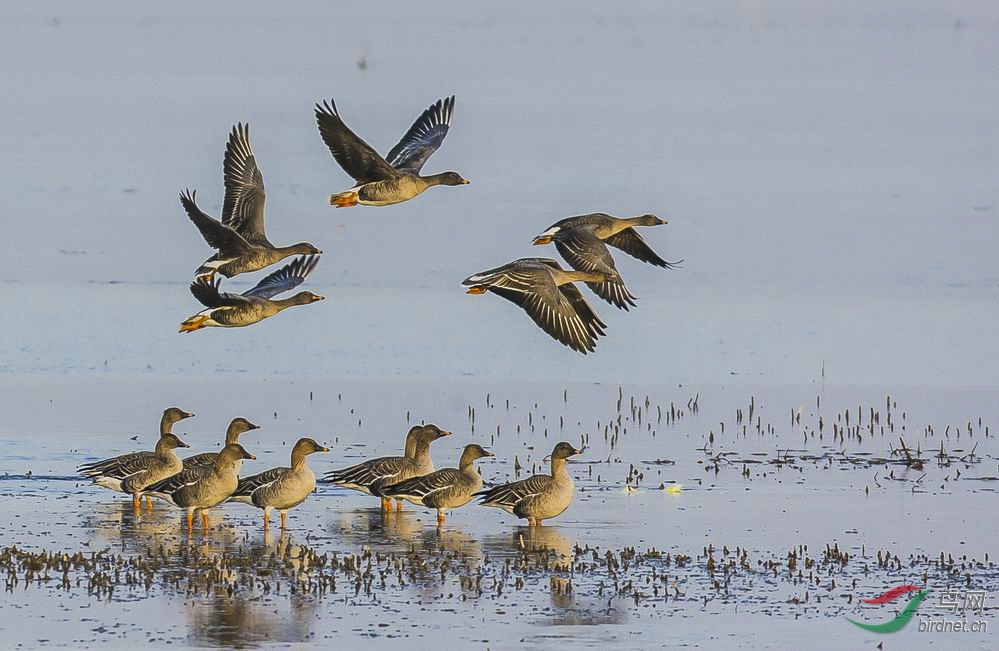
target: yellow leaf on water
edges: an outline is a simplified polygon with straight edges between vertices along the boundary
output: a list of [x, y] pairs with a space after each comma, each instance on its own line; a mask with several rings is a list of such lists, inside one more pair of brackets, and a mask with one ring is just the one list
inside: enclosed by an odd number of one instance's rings
[[671, 484], [666, 486], [664, 490], [668, 494], [673, 495], [680, 494], [683, 489], [683, 484]]

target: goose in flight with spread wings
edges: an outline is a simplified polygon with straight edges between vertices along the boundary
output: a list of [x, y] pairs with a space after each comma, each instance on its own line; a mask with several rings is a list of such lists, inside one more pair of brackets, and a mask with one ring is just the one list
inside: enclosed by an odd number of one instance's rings
[[597, 271], [563, 270], [556, 260], [544, 258], [523, 258], [494, 269], [481, 272], [465, 279], [461, 284], [466, 287], [469, 294], [494, 293], [520, 306], [549, 335], [564, 345], [583, 354], [595, 351], [597, 337], [604, 335], [606, 325], [599, 318], [577, 288], [572, 283], [579, 281], [600, 283], [619, 281], [616, 273]]
[[206, 241], [217, 253], [204, 262], [196, 271], [196, 275], [211, 280], [217, 272], [230, 278], [239, 274], [263, 269], [292, 255], [317, 255], [323, 252], [309, 242], [303, 242], [288, 246], [274, 246], [266, 237], [264, 225], [265, 192], [263, 179], [251, 148], [247, 125], [240, 123], [233, 127], [228, 140], [224, 160], [224, 198], [221, 222], [207, 215], [196, 205], [196, 193], [187, 190], [179, 196], [183, 207]]
[[315, 114], [320, 134], [336, 161], [357, 183], [347, 191], [332, 194], [328, 202], [337, 207], [351, 207], [357, 204], [379, 206], [395, 204], [409, 200], [435, 185], [461, 185], [470, 183], [458, 173], [451, 171], [423, 176], [419, 174], [427, 160], [439, 148], [448, 132], [456, 98], [452, 96], [437, 101], [422, 113], [399, 142], [384, 158], [372, 147], [357, 135], [344, 123], [332, 99], [316, 105]]
[[288, 298], [274, 299], [277, 294], [289, 291], [302, 283], [318, 262], [318, 256], [302, 256], [264, 278], [254, 287], [241, 294], [219, 292], [219, 280], [210, 281], [200, 277], [191, 284], [190, 289], [195, 298], [208, 308], [181, 323], [179, 332], [191, 332], [206, 327], [241, 327], [251, 325], [272, 316], [289, 307], [324, 300], [323, 296], [307, 291], [300, 292]]
[[[654, 226], [669, 223], [653, 214], [647, 214], [630, 218], [619, 218], [603, 213], [594, 213], [564, 219], [555, 223], [534, 239], [534, 245], [542, 245], [554, 242], [558, 251], [572, 268], [583, 271], [598, 271], [617, 274], [617, 269], [607, 245], [617, 248], [642, 261], [668, 269], [676, 268], [682, 261], [668, 262], [656, 254], [633, 227], [638, 226]], [[635, 305], [636, 297], [629, 292], [619, 277], [617, 281], [587, 282], [590, 289], [602, 299], [619, 308], [626, 310]]]

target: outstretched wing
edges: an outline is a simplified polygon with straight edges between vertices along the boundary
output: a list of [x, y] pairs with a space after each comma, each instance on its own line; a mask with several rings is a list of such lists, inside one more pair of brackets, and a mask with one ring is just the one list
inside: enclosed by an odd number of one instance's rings
[[186, 190], [180, 194], [180, 200], [191, 221], [195, 224], [208, 244], [223, 253], [225, 257], [241, 255], [249, 251], [251, 246], [240, 234], [228, 226], [212, 218], [203, 212], [196, 204], [196, 192]]
[[262, 175], [258, 168], [250, 144], [247, 125], [240, 123], [233, 127], [228, 140], [224, 160], [224, 182], [225, 190], [222, 214], [222, 223], [240, 233], [247, 241], [271, 246], [265, 235], [264, 218], [265, 190]]
[[243, 296], [226, 292], [220, 292], [219, 287], [221, 280], [217, 278], [211, 281], [201, 278], [197, 278], [190, 286], [190, 291], [195, 298], [206, 307], [211, 308], [226, 307], [224, 306], [235, 307], [244, 305], [248, 302]]
[[489, 506], [495, 506], [512, 510], [520, 502], [530, 497], [544, 492], [551, 485], [552, 479], [549, 475], [535, 475], [526, 479], [505, 484], [475, 494], [481, 497], [481, 504]]
[[[575, 269], [583, 271], [599, 271], [607, 273], [618, 273], [613, 259], [605, 244], [595, 236], [590, 228], [582, 227], [574, 227], [561, 230], [555, 235], [554, 243], [557, 249], [566, 261]], [[630, 294], [623, 282], [586, 282], [593, 292], [607, 302], [627, 311], [629, 307], [636, 305], [634, 296]]]
[[252, 297], [269, 299], [276, 295], [290, 290], [301, 284], [318, 263], [319, 255], [300, 256], [287, 265], [263, 278], [256, 286], [242, 294], [243, 297]]
[[323, 140], [340, 166], [359, 184], [398, 177], [398, 172], [368, 144], [347, 127], [338, 114], [334, 101], [332, 99], [316, 105], [315, 113], [319, 130]]
[[423, 112], [402, 138], [388, 154], [385, 159], [395, 168], [415, 175], [419, 173], [430, 156], [439, 148], [448, 132], [456, 98], [452, 96], [447, 98], [438, 100]]
[[604, 324], [598, 319], [577, 289], [570, 284], [558, 288], [549, 272], [540, 265], [559, 269], [558, 263], [552, 260], [540, 259], [518, 261], [497, 269], [470, 277], [463, 282], [466, 286], [480, 286], [520, 306], [538, 326], [553, 338], [570, 348], [584, 354], [595, 350], [596, 338], [604, 333]]
[[629, 227], [604, 240], [608, 244], [623, 251], [644, 262], [666, 268], [674, 268], [684, 261], [670, 262], [663, 259], [653, 251], [638, 232]]

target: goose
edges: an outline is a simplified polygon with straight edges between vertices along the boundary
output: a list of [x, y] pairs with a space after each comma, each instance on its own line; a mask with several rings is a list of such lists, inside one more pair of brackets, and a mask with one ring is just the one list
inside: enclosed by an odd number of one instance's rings
[[546, 258], [522, 258], [499, 267], [470, 276], [461, 283], [469, 294], [481, 294], [490, 291], [520, 306], [542, 330], [564, 345], [583, 354], [595, 351], [597, 337], [605, 335], [605, 326], [573, 283], [578, 281], [593, 282], [615, 282], [620, 279], [615, 272], [563, 270], [557, 261]]
[[206, 532], [208, 528], [208, 519], [207, 510], [226, 501], [237, 489], [239, 481], [238, 477], [244, 459], [257, 459], [238, 443], [227, 445], [219, 452], [214, 464], [210, 466], [187, 468], [172, 476], [148, 487], [145, 492], [186, 510], [187, 532], [191, 533], [193, 529], [193, 517], [196, 510], [201, 512], [203, 528]]
[[465, 446], [459, 461], [459, 468], [445, 468], [422, 476], [409, 479], [381, 488], [381, 494], [388, 497], [401, 498], [436, 510], [438, 526], [445, 524], [445, 510], [461, 507], [473, 499], [473, 494], [482, 488], [482, 479], [475, 466], [475, 461], [481, 458], [495, 456], [492, 452], [487, 451], [477, 444], [470, 444]]
[[287, 265], [263, 278], [255, 287], [240, 294], [235, 294], [219, 291], [219, 280], [209, 281], [201, 277], [191, 284], [190, 291], [207, 309], [181, 322], [179, 333], [191, 332], [207, 327], [242, 327], [254, 324], [289, 307], [321, 301], [325, 298], [305, 290], [285, 299], [272, 299], [275, 295], [293, 289], [302, 283], [318, 262], [318, 256], [305, 256], [297, 258]]
[[[176, 407], [168, 407], [162, 414], [160, 426], [160, 437], [153, 451], [134, 452], [95, 462], [81, 465], [78, 470], [80, 474], [91, 479], [92, 483], [111, 490], [131, 494], [133, 499], [133, 506], [138, 510], [144, 487], [181, 471], [182, 463], [175, 453], [175, 449], [190, 447], [171, 432], [175, 423], [195, 415]], [[151, 500], [147, 495], [147, 507], [152, 508]]]
[[207, 215], [196, 204], [196, 191], [185, 190], [180, 196], [181, 204], [206, 241], [217, 253], [205, 261], [195, 272], [197, 276], [211, 281], [217, 272], [228, 278], [244, 273], [263, 269], [292, 255], [320, 255], [322, 251], [309, 242], [302, 242], [288, 246], [275, 247], [266, 237], [264, 223], [264, 210], [265, 194], [263, 178], [257, 166], [249, 138], [249, 125], [239, 123], [232, 128], [227, 144], [224, 160], [224, 198], [221, 222]]
[[229, 500], [243, 502], [263, 509], [263, 529], [268, 530], [270, 511], [275, 508], [280, 511], [282, 530], [286, 529], [286, 519], [288, 510], [302, 503], [316, 487], [316, 478], [307, 462], [307, 456], [317, 452], [329, 453], [329, 448], [323, 446], [310, 438], [300, 438], [291, 452], [291, 467], [277, 467], [249, 477], [240, 479], [239, 484]]
[[377, 206], [391, 205], [409, 200], [435, 185], [462, 185], [470, 183], [458, 173], [451, 171], [425, 176], [420, 175], [421, 169], [432, 154], [439, 148], [448, 132], [456, 98], [451, 97], [437, 101], [422, 113], [399, 142], [384, 158], [343, 123], [333, 99], [316, 105], [315, 114], [321, 137], [337, 162], [357, 183], [347, 191], [332, 194], [329, 199], [330, 204], [339, 207], [351, 207], [358, 204]]
[[[543, 245], [553, 242], [561, 255], [574, 269], [582, 271], [597, 271], [619, 275], [607, 245], [620, 249], [642, 261], [669, 269], [675, 268], [683, 261], [669, 262], [658, 256], [635, 230], [634, 226], [654, 226], [669, 223], [651, 213], [629, 218], [619, 218], [603, 213], [593, 213], [568, 218], [558, 221], [532, 240], [534, 245]], [[605, 301], [621, 309], [629, 310], [629, 306], [635, 306], [636, 297], [629, 292], [619, 276], [616, 281], [586, 282], [591, 290]]]
[[[260, 426], [254, 424], [241, 416], [232, 420], [227, 429], [225, 440], [225, 445], [238, 443], [240, 435], [248, 431], [260, 429]], [[183, 460], [184, 468], [202, 467], [215, 465], [219, 452], [207, 452], [188, 457]]]
[[551, 519], [563, 513], [570, 505], [574, 492], [574, 485], [566, 467], [568, 458], [583, 452], [567, 442], [560, 442], [554, 448], [551, 454], [551, 475], [539, 474], [526, 479], [504, 484], [475, 494], [481, 498], [480, 503], [485, 506], [500, 508], [520, 518], [527, 519], [529, 526], [541, 526], [544, 519]]
[[[381, 497], [381, 507], [383, 511], [391, 510], [391, 500], [379, 493], [381, 487], [433, 472], [434, 468], [430, 453], [430, 444], [440, 438], [451, 435], [451, 431], [445, 431], [432, 424], [411, 427], [407, 435], [403, 456], [375, 458], [343, 469], [333, 471], [324, 476], [324, 481], [377, 496]], [[402, 499], [396, 499], [396, 510], [402, 510], [403, 503]]]

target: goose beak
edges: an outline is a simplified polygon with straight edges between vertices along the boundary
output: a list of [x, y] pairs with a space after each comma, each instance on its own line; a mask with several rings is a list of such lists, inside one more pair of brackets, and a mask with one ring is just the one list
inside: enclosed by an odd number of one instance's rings
[[444, 436], [451, 436], [453, 432], [449, 431], [442, 431], [441, 434], [442, 438]]
[[326, 453], [330, 452], [330, 448], [326, 447], [321, 447], [320, 450], [321, 452]]
[[252, 423], [248, 423], [248, 430], [256, 430], [261, 428], [261, 426]]
[[467, 179], [463, 179], [461, 184], [465, 185], [470, 184], [470, 180]]
[[181, 416], [183, 419], [190, 418], [195, 416], [196, 415], [190, 412], [182, 412], [182, 416]]
[[191, 446], [185, 442], [181, 441], [180, 440], [178, 447], [183, 448], [188, 448]]
[[661, 225], [668, 224], [668, 221], [664, 219], [660, 218], [657, 218], [657, 225]]
[[255, 460], [258, 458], [254, 455], [249, 453], [248, 452], [245, 458], [251, 460]]
[[542, 235], [534, 238], [533, 245], [537, 246], [549, 244], [554, 239], [550, 236], [546, 235]]
[[574, 455], [578, 455], [583, 453], [583, 449], [574, 449]]
[[485, 451], [485, 456], [488, 457], [495, 457], [495, 454], [489, 451]]

